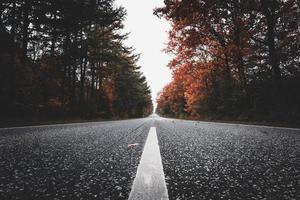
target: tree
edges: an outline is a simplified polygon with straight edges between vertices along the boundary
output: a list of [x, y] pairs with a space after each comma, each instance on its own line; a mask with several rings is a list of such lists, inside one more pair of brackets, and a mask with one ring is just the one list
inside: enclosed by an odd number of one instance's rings
[[[183, 85], [184, 95], [186, 104], [181, 107], [186, 109], [189, 115], [199, 117], [208, 116], [218, 118], [243, 118], [256, 117], [263, 114], [267, 118], [284, 118], [282, 112], [299, 116], [299, 103], [292, 96], [299, 100], [299, 95], [291, 88], [299, 87], [299, 61], [299, 33], [300, 11], [299, 4], [294, 0], [282, 1], [278, 0], [262, 1], [234, 0], [220, 1], [194, 1], [184, 0], [180, 1], [166, 0], [164, 7], [155, 10], [155, 14], [170, 21], [172, 28], [169, 34], [169, 42], [166, 51], [174, 54], [173, 60], [168, 64], [173, 73], [173, 83], [180, 79]], [[165, 93], [171, 94], [164, 89], [159, 98], [165, 99]]]
[[[87, 0], [83, 1], [67, 0], [49, 0], [45, 1], [25, 0], [5, 0], [0, 3], [1, 16], [0, 21], [0, 33], [5, 41], [0, 53], [4, 60], [0, 65], [5, 76], [1, 77], [1, 88], [0, 92], [1, 110], [6, 111], [1, 113], [1, 117], [7, 117], [10, 112], [14, 117], [25, 113], [31, 117], [84, 116], [104, 117], [115, 116], [142, 116], [150, 113], [152, 106], [149, 88], [144, 77], [139, 73], [139, 69], [136, 65], [137, 60], [131, 48], [125, 47], [123, 43], [127, 36], [120, 33], [126, 13], [123, 7], [116, 7], [113, 0]], [[114, 108], [116, 97], [120, 98], [123, 91], [128, 91], [127, 99], [121, 100], [124, 107]], [[137, 100], [137, 105], [133, 104]]]

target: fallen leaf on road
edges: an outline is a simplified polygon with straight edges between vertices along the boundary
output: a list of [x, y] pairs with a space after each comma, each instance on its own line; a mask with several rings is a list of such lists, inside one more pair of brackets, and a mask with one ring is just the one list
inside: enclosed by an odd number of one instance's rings
[[140, 144], [138, 143], [134, 143], [132, 144], [128, 144], [128, 147], [132, 147], [137, 146]]

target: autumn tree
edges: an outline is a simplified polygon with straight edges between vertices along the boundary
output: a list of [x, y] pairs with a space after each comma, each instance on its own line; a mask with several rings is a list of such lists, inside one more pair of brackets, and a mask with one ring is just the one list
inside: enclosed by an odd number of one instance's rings
[[[265, 118], [284, 118], [283, 112], [299, 116], [299, 95], [293, 88], [299, 88], [299, 39], [300, 8], [296, 1], [292, 0], [286, 1], [273, 0], [267, 1], [251, 1], [245, 0], [235, 1], [231, 0], [225, 1], [191, 1], [187, 0], [177, 1], [164, 1], [165, 6], [155, 10], [155, 14], [168, 20], [172, 26], [169, 36], [169, 43], [166, 51], [174, 54], [173, 60], [168, 64], [173, 73], [173, 81], [180, 78], [184, 86], [184, 96], [186, 103], [183, 107], [188, 111], [190, 116], [208, 116], [218, 118], [255, 118], [263, 114]], [[162, 99], [164, 95], [164, 90], [161, 94]]]

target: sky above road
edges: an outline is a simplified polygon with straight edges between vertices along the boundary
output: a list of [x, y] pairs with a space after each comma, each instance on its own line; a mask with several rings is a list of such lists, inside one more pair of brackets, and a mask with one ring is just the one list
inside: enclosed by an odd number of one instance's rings
[[136, 49], [136, 53], [140, 53], [141, 55], [138, 65], [141, 66], [141, 71], [144, 73], [151, 88], [152, 94], [152, 99], [155, 100], [158, 92], [171, 80], [171, 74], [170, 70], [166, 66], [170, 60], [170, 56], [162, 51], [166, 46], [168, 35], [167, 31], [171, 28], [167, 21], [163, 19], [159, 19], [157, 16], [153, 15], [153, 9], [157, 7], [161, 7], [163, 4], [163, 0], [116, 0], [116, 5], [120, 5], [124, 7], [127, 11], [127, 16], [125, 22], [125, 31], [130, 33], [128, 40], [124, 43], [128, 46], [132, 46]]

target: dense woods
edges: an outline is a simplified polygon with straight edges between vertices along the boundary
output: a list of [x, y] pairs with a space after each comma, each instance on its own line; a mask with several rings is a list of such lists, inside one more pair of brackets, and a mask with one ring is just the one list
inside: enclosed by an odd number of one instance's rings
[[155, 10], [155, 14], [168, 20], [172, 26], [169, 36], [169, 41], [166, 52], [175, 55], [169, 65], [173, 75], [173, 80], [159, 93], [157, 112], [165, 116], [186, 117], [204, 119], [222, 119], [257, 120], [300, 122], [300, 6], [299, 1], [293, 0], [213, 0], [164, 0], [165, 6]]
[[136, 63], [139, 56], [133, 52], [132, 48], [124, 46], [123, 42], [126, 38], [127, 34], [122, 34], [123, 22], [126, 12], [124, 8], [114, 5], [114, 0], [86, 0], [82, 1], [72, 0], [2, 0], [0, 4], [1, 17], [0, 26], [0, 65], [1, 69], [0, 76], [0, 118], [11, 118], [18, 117], [22, 118], [37, 117], [52, 118], [73, 116], [90, 117], [139, 117], [147, 115], [152, 112], [152, 106], [150, 90]]

